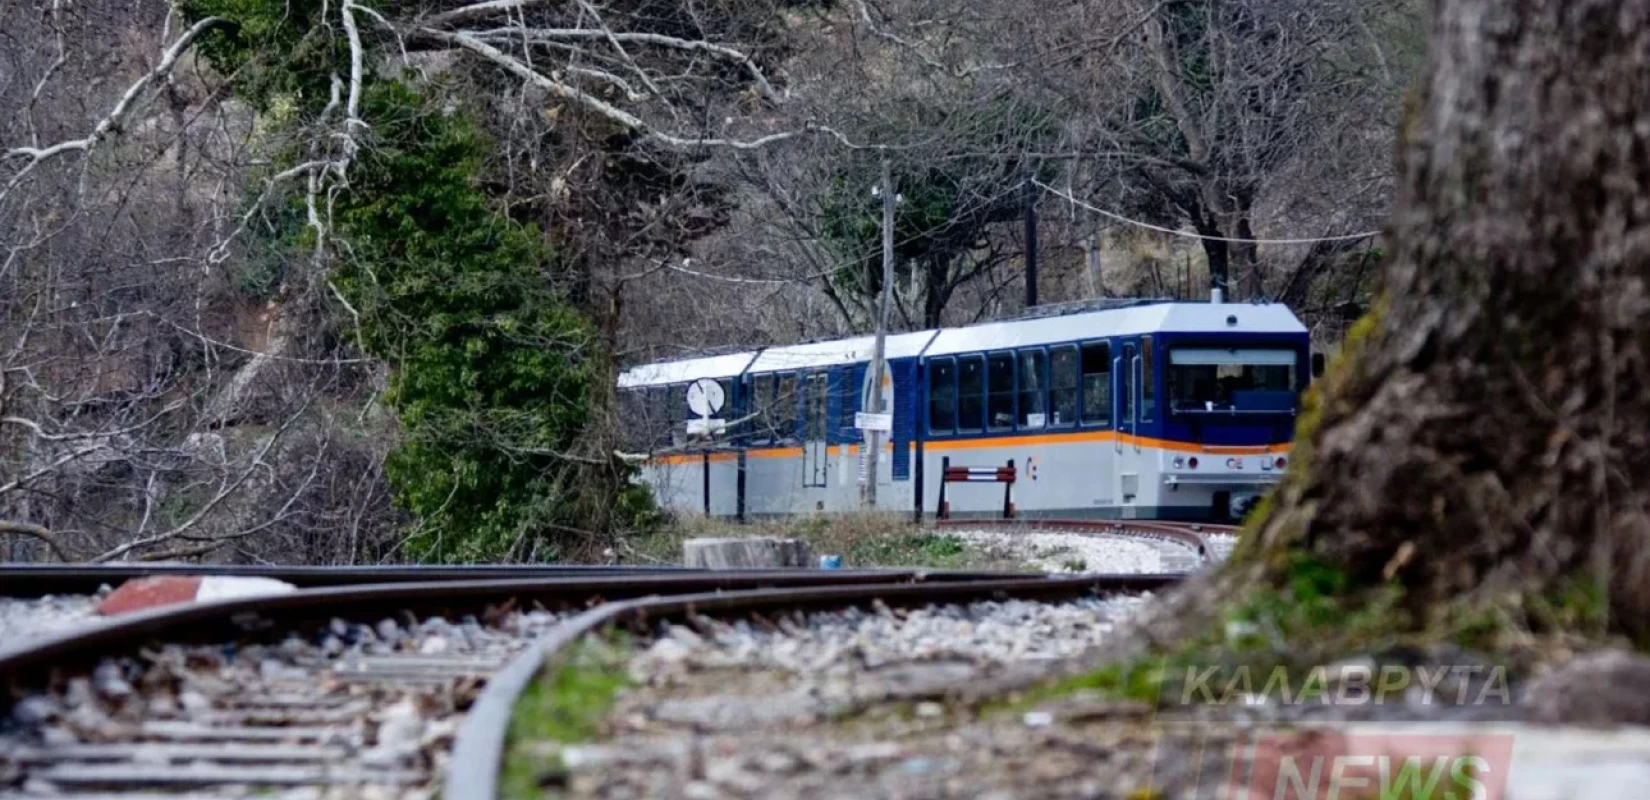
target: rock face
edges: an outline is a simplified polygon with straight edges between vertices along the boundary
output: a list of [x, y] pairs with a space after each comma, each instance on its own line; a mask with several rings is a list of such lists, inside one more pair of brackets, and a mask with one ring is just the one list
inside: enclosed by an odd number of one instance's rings
[[688, 567], [719, 569], [805, 567], [810, 565], [811, 552], [807, 542], [793, 539], [759, 538], [697, 538], [683, 542], [683, 562]]

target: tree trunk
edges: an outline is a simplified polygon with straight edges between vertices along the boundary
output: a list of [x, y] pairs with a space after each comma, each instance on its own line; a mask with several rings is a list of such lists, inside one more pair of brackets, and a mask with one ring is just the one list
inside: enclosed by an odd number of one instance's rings
[[1210, 218], [1206, 218], [1201, 210], [1193, 216], [1194, 227], [1201, 236], [1214, 238], [1205, 238], [1200, 241], [1205, 252], [1210, 274], [1210, 289], [1221, 289], [1225, 300], [1232, 300], [1229, 283], [1230, 265], [1230, 254], [1228, 242], [1223, 240], [1224, 235], [1218, 225]]
[[1643, 638], [1650, 630], [1650, 252], [1650, 0], [1435, 0], [1429, 77], [1420, 86], [1399, 146], [1402, 189], [1389, 226], [1392, 246], [1381, 303], [1355, 334], [1301, 424], [1293, 471], [1227, 571], [1212, 584], [1220, 590], [1288, 585], [1290, 556], [1305, 553], [1344, 574], [1350, 597], [1396, 585], [1407, 624], [1426, 631], [1492, 605], [1540, 631], [1546, 599], [1581, 585], [1595, 590], [1606, 629]]
[[689, 567], [720, 569], [755, 568], [785, 568], [809, 566], [810, 550], [808, 543], [802, 540], [765, 538], [699, 538], [683, 541], [684, 564]]

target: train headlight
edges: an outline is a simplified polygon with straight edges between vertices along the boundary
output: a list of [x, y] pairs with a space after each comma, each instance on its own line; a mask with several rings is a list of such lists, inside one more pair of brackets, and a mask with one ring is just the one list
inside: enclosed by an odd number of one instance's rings
[[1226, 462], [1227, 468], [1235, 470], [1242, 470], [1242, 460], [1239, 458], [1229, 458]]
[[1185, 460], [1180, 457], [1175, 457], [1172, 461], [1172, 467], [1177, 470], [1183, 468], [1185, 464]]
[[1198, 458], [1194, 457], [1189, 458], [1188, 466], [1192, 469], [1197, 469], [1199, 464]]
[[1282, 470], [1286, 469], [1289, 460], [1285, 457], [1278, 457], [1275, 462], [1277, 470]]

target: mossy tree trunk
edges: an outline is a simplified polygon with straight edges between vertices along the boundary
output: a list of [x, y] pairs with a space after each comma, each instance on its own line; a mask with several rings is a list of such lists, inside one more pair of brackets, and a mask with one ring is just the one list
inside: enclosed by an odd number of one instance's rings
[[1542, 628], [1539, 610], [1557, 593], [1591, 586], [1601, 628], [1642, 639], [1650, 626], [1650, 231], [1650, 0], [1434, 0], [1429, 74], [1417, 88], [1399, 148], [1401, 191], [1388, 228], [1391, 249], [1381, 302], [1318, 390], [1301, 427], [1296, 465], [1232, 563], [1200, 597], [1228, 597], [1232, 588], [1286, 587], [1303, 554], [1339, 573], [1352, 603], [1382, 588], [1400, 590], [1398, 624], [1432, 631], [1465, 610], [1495, 607], [1520, 624]]

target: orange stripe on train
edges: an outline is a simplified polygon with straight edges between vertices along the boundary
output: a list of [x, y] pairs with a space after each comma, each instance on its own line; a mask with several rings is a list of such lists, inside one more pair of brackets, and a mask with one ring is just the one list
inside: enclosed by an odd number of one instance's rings
[[[932, 440], [924, 443], [925, 449], [940, 451], [972, 450], [1084, 443], [1121, 443], [1147, 448], [1194, 454], [1227, 455], [1255, 455], [1290, 452], [1292, 445], [1288, 443], [1271, 445], [1239, 446], [1203, 445], [1138, 436], [1112, 431], [1077, 431], [1067, 433], [963, 439]], [[747, 457], [759, 459], [786, 458], [800, 458], [804, 452], [801, 447], [754, 448], [747, 451]], [[705, 458], [702, 454], [661, 456], [646, 463], [656, 466], [701, 464]], [[845, 448], [848, 455], [857, 455], [862, 448], [859, 444], [829, 446], [829, 453], [839, 457]], [[735, 453], [719, 452], [710, 455], [711, 463], [728, 463], [738, 461]], [[892, 444], [884, 444], [885, 452], [892, 452]]]

